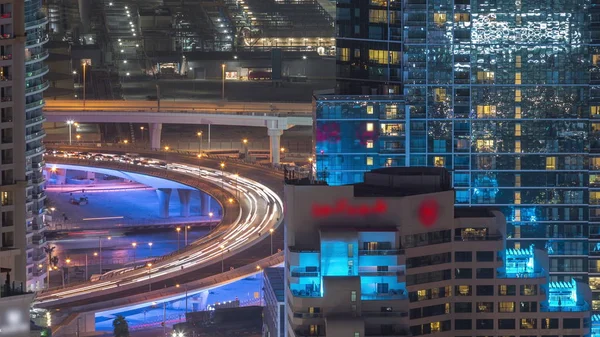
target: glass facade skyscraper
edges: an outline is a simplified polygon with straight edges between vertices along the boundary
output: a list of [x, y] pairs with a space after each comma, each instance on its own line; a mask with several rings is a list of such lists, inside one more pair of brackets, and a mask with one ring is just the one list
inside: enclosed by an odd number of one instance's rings
[[600, 47], [600, 34], [595, 31], [600, 15], [595, 13], [598, 0], [543, 0], [537, 1], [509, 0], [339, 0], [337, 53], [338, 84], [336, 94], [316, 97], [315, 150], [317, 176], [333, 185], [352, 183], [362, 180], [362, 172], [382, 166], [442, 166], [452, 171], [457, 205], [494, 207], [503, 211], [509, 221], [507, 231], [509, 248], [537, 247], [547, 250], [550, 256], [551, 281], [569, 281], [573, 277], [588, 280], [595, 293], [592, 307], [600, 311], [600, 86]]

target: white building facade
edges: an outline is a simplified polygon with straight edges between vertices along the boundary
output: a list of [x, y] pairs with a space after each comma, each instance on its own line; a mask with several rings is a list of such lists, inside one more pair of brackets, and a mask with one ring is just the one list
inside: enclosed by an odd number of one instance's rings
[[451, 188], [450, 175], [442, 168], [385, 168], [366, 173], [364, 183], [344, 186], [317, 185], [307, 180], [288, 180], [285, 187], [286, 213], [286, 282], [286, 332], [288, 337], [313, 336], [339, 337], [392, 336], [417, 336], [435, 334], [441, 336], [587, 336], [591, 333], [590, 310], [591, 292], [586, 284], [575, 281], [549, 283], [548, 278], [548, 258], [545, 252], [531, 248], [506, 249], [505, 217], [497, 210], [454, 208], [455, 191]]
[[42, 142], [45, 135], [42, 124], [45, 120], [43, 113], [43, 93], [48, 87], [48, 81], [43, 78], [48, 72], [48, 67], [42, 63], [49, 56], [43, 45], [48, 42], [48, 35], [46, 31], [47, 19], [44, 13], [41, 0], [0, 0], [0, 177], [0, 212], [1, 234], [0, 249], [18, 248], [22, 251], [18, 257], [13, 276], [17, 279], [26, 281], [27, 290], [38, 290], [44, 287], [44, 281], [48, 267], [46, 262], [43, 213], [46, 196], [43, 189], [44, 181], [42, 173], [44, 147]]

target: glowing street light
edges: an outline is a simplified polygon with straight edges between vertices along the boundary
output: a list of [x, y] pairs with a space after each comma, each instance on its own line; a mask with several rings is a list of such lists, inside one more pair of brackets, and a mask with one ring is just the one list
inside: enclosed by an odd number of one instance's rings
[[136, 250], [137, 244], [138, 243], [134, 242], [131, 244], [133, 248], [133, 262], [135, 265], [136, 259]]
[[178, 243], [178, 251], [180, 248], [180, 236], [181, 228], [179, 227], [176, 228], [177, 233]]
[[270, 236], [270, 241], [271, 251], [271, 255], [273, 255], [273, 236], [274, 230], [272, 227], [270, 230], [269, 228]]
[[68, 125], [69, 137], [69, 145], [72, 145], [72, 126], [75, 122], [72, 120], [67, 120], [66, 123]]
[[148, 244], [150, 252], [150, 257], [152, 257], [152, 250], [153, 242], [149, 242]]

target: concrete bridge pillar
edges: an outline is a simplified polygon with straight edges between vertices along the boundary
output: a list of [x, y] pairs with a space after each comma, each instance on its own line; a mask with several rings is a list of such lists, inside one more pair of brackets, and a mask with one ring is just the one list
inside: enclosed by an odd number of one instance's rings
[[189, 217], [190, 215], [190, 206], [191, 192], [193, 191], [186, 189], [177, 189], [180, 201], [180, 216], [185, 217]]
[[149, 126], [149, 133], [151, 149], [156, 150], [162, 149], [161, 148], [161, 140], [162, 124], [160, 123], [150, 123]]
[[159, 212], [159, 217], [164, 218], [168, 218], [169, 216], [169, 205], [172, 189], [168, 188], [161, 188], [156, 190], [157, 195], [159, 200], [159, 206], [158, 204]]
[[200, 214], [203, 216], [208, 216], [208, 215], [210, 211], [211, 202], [211, 198], [209, 194], [205, 193], [202, 191], [200, 191], [200, 210], [201, 208]]
[[276, 165], [280, 163], [280, 154], [281, 148], [280, 144], [281, 144], [280, 140], [282, 133], [283, 135], [283, 130], [281, 129], [273, 129], [269, 128], [268, 130], [268, 134], [270, 138], [270, 157], [271, 163]]

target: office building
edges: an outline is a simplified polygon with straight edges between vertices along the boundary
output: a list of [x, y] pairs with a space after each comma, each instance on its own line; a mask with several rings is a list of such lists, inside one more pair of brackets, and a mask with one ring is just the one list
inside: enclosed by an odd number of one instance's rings
[[26, 291], [26, 279], [15, 278], [15, 271], [18, 270], [17, 265], [20, 261], [19, 256], [24, 254], [23, 250], [16, 248], [5, 248], [0, 250], [0, 337], [30, 337], [30, 315], [29, 311], [34, 298], [34, 293]]
[[389, 166], [435, 166], [448, 168], [452, 173], [457, 206], [487, 206], [500, 209], [507, 218], [507, 247], [546, 249], [550, 257], [551, 280], [569, 282], [573, 277], [588, 280], [595, 293], [592, 307], [600, 311], [600, 151], [600, 123], [596, 121], [600, 113], [597, 88], [600, 57], [595, 21], [597, 5], [591, 0], [559, 1], [531, 1], [409, 0], [402, 2], [346, 0], [338, 2], [337, 74], [338, 82], [336, 95], [316, 96], [315, 175], [333, 185], [360, 182], [364, 171]]
[[363, 183], [341, 186], [316, 185], [312, 179], [287, 179], [285, 188], [286, 218], [285, 250], [286, 320], [287, 337], [314, 336], [417, 336], [434, 334], [443, 336], [589, 336], [591, 329], [590, 310], [591, 292], [587, 284], [574, 278], [567, 282], [549, 280], [547, 251], [532, 247], [506, 248], [506, 221], [501, 212], [482, 208], [454, 207], [455, 190], [451, 186], [451, 177], [444, 168], [416, 168], [385, 168], [373, 170], [365, 174]]
[[275, 268], [266, 268], [263, 275], [264, 279], [264, 295], [263, 332], [263, 336], [268, 337], [285, 337], [285, 319], [286, 321], [284, 295], [285, 291], [284, 280], [284, 268], [280, 267]]
[[42, 46], [49, 40], [45, 28], [47, 20], [44, 14], [41, 0], [2, 0], [0, 4], [0, 83], [0, 128], [2, 143], [0, 150], [0, 187], [2, 235], [0, 250], [14, 248], [20, 249], [21, 253], [17, 258], [12, 275], [14, 279], [26, 281], [27, 290], [37, 290], [43, 287], [47, 267], [46, 262], [43, 214], [45, 195], [43, 188], [44, 180], [42, 175], [44, 147], [42, 141], [45, 134], [41, 124], [45, 121], [42, 109], [44, 104], [43, 91], [49, 86], [43, 76], [49, 72], [43, 61], [49, 55]]

